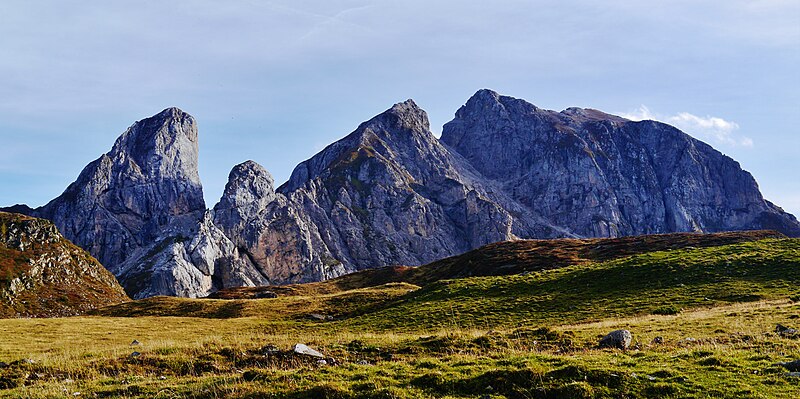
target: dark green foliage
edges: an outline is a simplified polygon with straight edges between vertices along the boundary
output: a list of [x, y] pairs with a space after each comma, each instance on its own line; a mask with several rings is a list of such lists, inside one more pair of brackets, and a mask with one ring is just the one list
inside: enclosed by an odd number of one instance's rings
[[660, 315], [674, 315], [678, 314], [682, 311], [679, 307], [672, 305], [664, 305], [653, 310], [653, 314]]

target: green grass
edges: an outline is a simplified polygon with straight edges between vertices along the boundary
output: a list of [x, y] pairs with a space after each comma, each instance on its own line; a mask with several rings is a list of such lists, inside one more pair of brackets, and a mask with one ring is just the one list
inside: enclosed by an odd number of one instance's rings
[[[800, 382], [774, 363], [800, 358], [800, 341], [774, 334], [776, 323], [800, 328], [800, 304], [795, 301], [800, 274], [800, 240], [776, 239], [714, 247], [665, 251], [521, 275], [446, 280], [421, 287], [400, 283], [342, 292], [315, 293], [256, 300], [200, 300], [156, 298], [105, 308], [97, 316], [56, 319], [0, 319], [0, 363], [32, 358], [36, 364], [18, 363], [0, 370], [0, 397], [52, 398], [81, 393], [80, 397], [160, 398], [565, 398], [797, 397]], [[634, 334], [634, 347], [627, 351], [597, 348], [601, 335], [618, 328], [627, 328]], [[324, 365], [284, 354], [296, 343], [305, 343], [338, 360], [338, 365]], [[336, 321], [309, 320], [310, 312], [334, 316]], [[277, 346], [282, 353], [265, 355], [265, 345]], [[142, 346], [129, 346], [135, 338]]]
[[487, 328], [503, 326], [560, 324], [642, 314], [663, 313], [669, 306], [676, 309], [706, 308], [730, 303], [789, 297], [796, 294], [800, 275], [800, 239], [770, 239], [718, 247], [655, 252], [607, 262], [573, 266], [523, 275], [469, 278], [436, 282], [409, 294], [378, 311], [353, 320], [353, 324], [389, 329], [474, 328]]
[[[775, 323], [800, 320], [800, 305], [785, 300], [735, 304], [681, 313], [675, 316], [645, 316], [542, 328], [499, 329], [492, 331], [454, 329], [421, 333], [352, 331], [340, 328], [336, 323], [275, 323], [256, 318], [216, 319], [173, 317], [108, 318], [104, 317], [3, 321], [0, 337], [0, 360], [8, 362], [29, 357], [38, 363], [14, 366], [0, 371], [4, 379], [29, 374], [40, 374], [39, 380], [0, 392], [1, 397], [64, 397], [63, 389], [106, 397], [150, 398], [156, 397], [397, 398], [468, 398], [486, 394], [496, 398], [565, 397], [790, 397], [800, 383], [772, 364], [800, 357], [800, 342], [771, 335]], [[270, 344], [287, 351], [296, 342], [304, 342], [339, 360], [340, 366], [319, 366], [313, 361], [265, 356], [261, 348]], [[614, 328], [630, 328], [640, 348], [626, 352], [596, 348], [597, 337]], [[657, 336], [663, 337], [663, 344], [650, 343]], [[133, 338], [141, 341], [141, 346], [129, 346]], [[143, 354], [131, 359], [132, 350]]]

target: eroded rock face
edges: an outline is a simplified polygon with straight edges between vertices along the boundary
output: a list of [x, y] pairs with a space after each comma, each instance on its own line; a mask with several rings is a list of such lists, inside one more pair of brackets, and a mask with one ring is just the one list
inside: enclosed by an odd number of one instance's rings
[[266, 284], [281, 284], [324, 280], [352, 271], [333, 258], [327, 250], [314, 223], [282, 194], [275, 192], [272, 176], [259, 164], [249, 161], [233, 167], [221, 201], [214, 207], [214, 222], [233, 242], [239, 252], [238, 257], [244, 262], [253, 265], [251, 273], [259, 275]]
[[118, 138], [111, 151], [89, 164], [63, 194], [46, 205], [34, 211], [34, 215], [52, 220], [65, 236], [77, 244], [87, 249], [110, 270], [116, 273], [127, 259], [140, 248], [167, 234], [178, 234], [198, 221], [206, 209], [197, 167], [198, 137], [196, 122], [193, 117], [176, 108], [169, 108], [154, 116], [137, 122]]
[[753, 177], [735, 161], [671, 126], [653, 121], [634, 122], [590, 109], [571, 108], [561, 112], [540, 109], [522, 100], [500, 95], [489, 90], [480, 90], [457, 112], [455, 119], [444, 126], [441, 140], [460, 154], [484, 176], [500, 185], [506, 193], [532, 210], [546, 216], [553, 223], [581, 236], [602, 237], [688, 231], [709, 232], [771, 228], [793, 236], [800, 235], [800, 225], [795, 218], [763, 198]]
[[361, 269], [392, 264], [419, 265], [495, 241], [513, 239], [520, 235], [554, 235], [553, 230], [528, 215], [514, 217], [509, 210], [521, 207], [505, 196], [493, 194], [493, 187], [485, 185], [475, 171], [440, 143], [429, 130], [427, 115], [412, 100], [399, 104], [361, 125], [352, 133], [298, 166], [287, 183], [278, 189], [299, 213], [306, 215], [318, 232], [325, 250], [323, 256], [329, 256], [351, 269]]
[[[198, 135], [196, 123], [192, 116], [176, 108], [169, 108], [152, 117], [136, 122], [119, 137], [110, 151], [88, 165], [63, 194], [46, 205], [30, 212], [35, 216], [52, 220], [65, 236], [88, 251], [117, 276], [132, 296], [139, 296], [139, 287], [150, 286], [144, 264], [159, 263], [159, 255], [162, 259], [181, 254], [172, 243], [183, 241], [189, 237], [206, 211], [198, 171]], [[170, 292], [156, 289], [152, 293], [165, 293]], [[168, 251], [162, 254], [155, 254], [161, 250]], [[157, 267], [153, 274], [160, 273]]]

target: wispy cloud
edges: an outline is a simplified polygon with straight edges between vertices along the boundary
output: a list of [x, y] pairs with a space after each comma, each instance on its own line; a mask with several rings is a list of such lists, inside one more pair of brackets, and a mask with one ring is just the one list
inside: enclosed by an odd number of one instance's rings
[[645, 120], [655, 120], [670, 124], [688, 133], [717, 144], [746, 147], [752, 147], [754, 143], [751, 138], [737, 134], [736, 131], [739, 130], [739, 125], [735, 122], [726, 120], [720, 117], [710, 116], [701, 117], [688, 112], [683, 112], [673, 115], [663, 115], [653, 112], [646, 105], [641, 105], [638, 109], [628, 112], [619, 114], [621, 116], [634, 121]]

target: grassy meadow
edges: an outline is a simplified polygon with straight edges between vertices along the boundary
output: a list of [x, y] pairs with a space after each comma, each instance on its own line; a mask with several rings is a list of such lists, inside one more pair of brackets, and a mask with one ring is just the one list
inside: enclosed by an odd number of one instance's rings
[[[232, 300], [153, 298], [104, 308], [89, 316], [51, 319], [0, 319], [0, 372], [0, 397], [43, 398], [85, 397], [130, 398], [640, 398], [728, 397], [787, 398], [800, 396], [800, 380], [775, 363], [800, 359], [800, 339], [775, 333], [776, 324], [800, 328], [800, 239], [768, 239], [720, 246], [642, 253], [622, 258], [506, 276], [473, 277], [439, 281], [420, 286], [402, 282], [336, 292], [309, 292], [270, 299]], [[598, 338], [617, 328], [629, 329], [635, 338], [630, 350], [598, 349]], [[325, 354], [327, 364], [289, 353], [295, 343], [303, 343]], [[319, 320], [311, 314], [331, 316], [332, 320]]]

